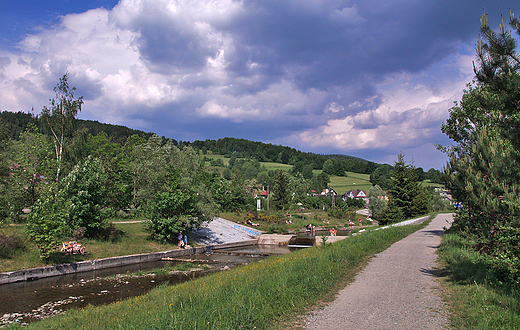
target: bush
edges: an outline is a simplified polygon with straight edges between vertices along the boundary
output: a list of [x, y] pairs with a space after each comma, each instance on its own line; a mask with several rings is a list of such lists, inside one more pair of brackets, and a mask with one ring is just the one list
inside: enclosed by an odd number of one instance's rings
[[5, 258], [7, 258], [11, 256], [16, 250], [23, 249], [24, 247], [23, 241], [19, 236], [13, 235], [14, 236], [9, 236], [3, 233], [0, 233], [0, 257]]

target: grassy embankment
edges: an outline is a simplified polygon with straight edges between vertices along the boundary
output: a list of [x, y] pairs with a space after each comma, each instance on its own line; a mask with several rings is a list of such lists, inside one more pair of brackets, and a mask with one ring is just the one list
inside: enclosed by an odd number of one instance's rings
[[441, 245], [438, 251], [440, 262], [442, 266], [443, 285], [445, 289], [445, 300], [450, 305], [451, 319], [451, 324], [454, 329], [520, 329], [520, 287], [516, 284], [502, 283], [500, 273], [493, 266], [488, 257], [479, 253], [473, 249], [473, 243], [459, 234], [452, 232], [447, 232], [443, 237]]
[[76, 310], [32, 324], [27, 329], [195, 329], [285, 329], [302, 322], [304, 313], [321, 302], [332, 300], [337, 292], [349, 282], [371, 256], [384, 250], [392, 244], [427, 224], [416, 226], [406, 226], [368, 232], [331, 244], [301, 250], [287, 255], [271, 257], [263, 261], [173, 286], [160, 286], [146, 295], [105, 306]]
[[12, 226], [8, 226], [3, 229], [8, 235], [15, 234], [21, 237], [25, 247], [21, 250], [17, 250], [6, 258], [0, 258], [0, 272], [4, 272], [9, 271], [39, 267], [49, 264], [54, 264], [104, 258], [116, 256], [164, 251], [176, 249], [178, 245], [162, 244], [149, 239], [150, 235], [144, 228], [144, 223], [140, 222], [138, 223], [115, 223], [116, 228], [122, 231], [123, 235], [120, 239], [113, 242], [100, 240], [89, 240], [85, 239], [80, 241], [86, 247], [87, 251], [86, 256], [78, 255], [74, 255], [70, 256], [62, 253], [57, 253], [52, 256], [48, 263], [45, 263], [40, 260], [37, 247], [28, 239], [24, 225]]
[[[18, 235], [23, 242], [25, 248], [16, 250], [6, 257], [0, 258], [0, 272], [4, 272], [39, 267], [52, 264], [58, 264], [126, 255], [172, 250], [177, 248], [177, 244], [162, 244], [151, 240], [143, 222], [131, 223], [114, 222], [116, 228], [123, 233], [120, 239], [113, 241], [108, 241], [89, 239], [79, 240], [87, 249], [87, 255], [69, 255], [61, 253], [54, 253], [48, 261], [44, 262], [39, 258], [38, 249], [27, 237], [24, 225], [8, 226], [3, 229], [7, 235]], [[334, 227], [338, 228], [344, 226], [345, 220], [328, 217], [327, 212], [317, 211], [294, 213], [292, 217], [293, 224], [276, 224], [276, 232], [284, 232], [291, 229], [302, 229], [310, 222], [320, 227], [330, 228]], [[224, 218], [239, 223], [245, 221], [245, 214], [231, 213], [220, 214]], [[262, 221], [257, 222], [261, 225], [253, 228], [269, 232], [272, 224]], [[363, 217], [363, 226], [368, 226], [372, 224]], [[357, 221], [354, 229], [361, 229]], [[113, 221], [123, 220], [125, 219], [113, 219]], [[190, 241], [190, 245], [196, 245]]]

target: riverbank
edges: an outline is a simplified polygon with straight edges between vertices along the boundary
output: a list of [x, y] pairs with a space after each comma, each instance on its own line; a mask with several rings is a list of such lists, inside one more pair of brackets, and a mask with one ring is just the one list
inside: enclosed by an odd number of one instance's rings
[[159, 287], [146, 295], [102, 307], [93, 307], [71, 312], [30, 325], [28, 329], [56, 329], [60, 328], [91, 329], [130, 329], [136, 328], [159, 329], [175, 328], [198, 329], [233, 329], [237, 328], [260, 329], [285, 328], [282, 323], [300, 319], [297, 315], [303, 312], [319, 301], [332, 296], [340, 286], [352, 279], [358, 270], [371, 256], [384, 250], [390, 245], [425, 225], [411, 225], [369, 232], [332, 244], [301, 250], [287, 255], [271, 257], [264, 261], [170, 287]]

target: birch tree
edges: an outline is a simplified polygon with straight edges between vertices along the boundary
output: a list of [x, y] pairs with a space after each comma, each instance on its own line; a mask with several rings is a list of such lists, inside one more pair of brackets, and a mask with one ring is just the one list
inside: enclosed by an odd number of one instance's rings
[[68, 73], [59, 79], [59, 83], [54, 87], [55, 97], [51, 99], [49, 107], [44, 106], [41, 113], [41, 118], [47, 130], [51, 136], [55, 153], [56, 161], [56, 182], [59, 183], [63, 156], [66, 139], [73, 136], [75, 119], [80, 111], [83, 104], [83, 97], [74, 98], [76, 87], [70, 87], [68, 83]]

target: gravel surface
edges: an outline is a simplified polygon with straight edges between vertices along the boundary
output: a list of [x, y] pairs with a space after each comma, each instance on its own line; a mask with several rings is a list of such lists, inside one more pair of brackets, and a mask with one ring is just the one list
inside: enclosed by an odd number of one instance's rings
[[434, 279], [433, 274], [436, 268], [436, 256], [435, 252], [438, 247], [444, 227], [449, 227], [452, 221], [452, 214], [440, 214], [425, 228], [410, 235], [374, 257], [362, 272], [357, 275], [354, 281], [340, 292], [334, 301], [321, 310], [314, 312], [308, 317], [306, 329], [442, 329], [448, 327], [448, 322], [446, 309], [437, 292], [438, 286]]

